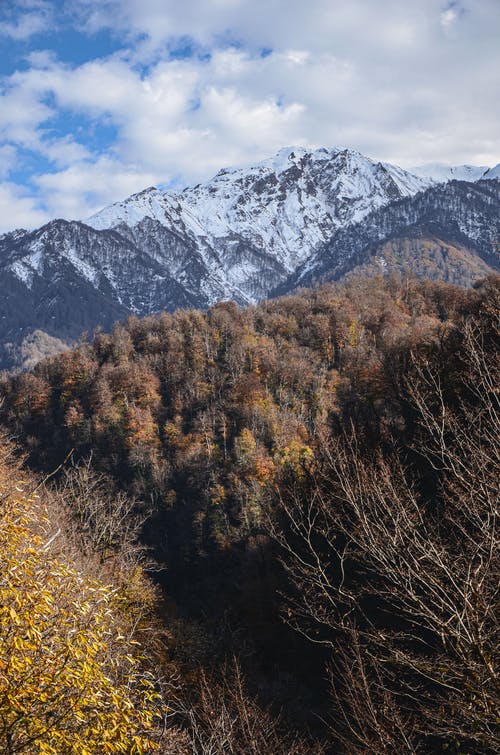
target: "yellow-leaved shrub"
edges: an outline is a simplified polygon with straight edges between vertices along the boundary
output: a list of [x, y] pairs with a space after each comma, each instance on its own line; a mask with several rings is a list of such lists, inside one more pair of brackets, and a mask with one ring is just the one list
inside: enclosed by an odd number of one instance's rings
[[0, 751], [10, 755], [16, 753], [82, 755], [113, 753], [146, 753], [156, 749], [154, 732], [160, 710], [160, 703], [151, 676], [146, 672], [136, 642], [126, 637], [120, 627], [120, 599], [113, 588], [81, 574], [65, 557], [53, 550], [43, 507], [34, 495], [29, 495], [30, 485], [17, 477], [5, 463], [4, 454], [0, 454]]

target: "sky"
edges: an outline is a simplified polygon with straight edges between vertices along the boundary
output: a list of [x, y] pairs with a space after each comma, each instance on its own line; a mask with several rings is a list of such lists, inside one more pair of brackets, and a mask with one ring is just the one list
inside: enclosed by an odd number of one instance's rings
[[214, 0], [0, 0], [0, 232], [37, 226], [54, 217], [84, 219], [102, 207], [152, 185], [176, 189], [208, 179], [222, 167], [250, 165], [289, 145], [312, 147], [350, 147], [376, 159], [409, 167], [429, 162], [488, 165], [500, 163], [500, 0]]

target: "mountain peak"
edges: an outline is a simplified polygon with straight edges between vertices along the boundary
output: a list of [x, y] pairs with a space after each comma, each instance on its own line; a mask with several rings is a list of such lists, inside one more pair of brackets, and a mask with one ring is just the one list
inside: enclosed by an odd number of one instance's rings
[[311, 151], [299, 146], [289, 146], [279, 149], [278, 151], [274, 156], [265, 159], [258, 163], [256, 167], [270, 167], [280, 173], [289, 168], [291, 164], [295, 163], [305, 156], [311, 153]]
[[497, 164], [497, 165], [493, 167], [486, 170], [482, 176], [483, 179], [488, 180], [494, 180], [492, 179], [500, 180], [500, 163]]
[[[323, 270], [323, 265], [340, 265], [349, 249], [364, 252], [358, 243], [384, 240], [388, 228], [404, 229], [412, 217], [419, 221], [429, 209], [444, 207], [448, 218], [446, 231], [469, 235], [474, 245], [481, 242], [487, 264], [496, 265], [496, 257], [487, 240], [497, 229], [491, 219], [500, 185], [446, 183], [420, 177], [391, 164], [375, 161], [354, 150], [334, 147], [314, 149], [292, 146], [279, 150], [273, 157], [247, 168], [225, 168], [208, 181], [176, 193], [151, 186], [99, 212], [85, 222], [56, 220], [34, 231], [12, 233], [0, 237], [0, 282], [5, 299], [0, 331], [14, 338], [36, 325], [43, 309], [44, 331], [61, 336], [60, 328], [50, 329], [60, 319], [69, 323], [65, 336], [74, 337], [80, 329], [90, 329], [99, 323], [106, 326], [132, 312], [142, 314], [188, 306], [207, 307], [222, 299], [232, 299], [241, 305], [258, 301], [301, 269], [300, 276]], [[465, 205], [459, 219], [474, 219], [473, 228], [451, 225], [448, 215], [454, 211], [457, 196]], [[479, 216], [468, 210], [471, 196], [479, 192]], [[500, 177], [500, 165], [488, 172], [488, 178]], [[443, 260], [440, 270], [448, 268]]]
[[265, 159], [258, 163], [256, 167], [272, 168], [276, 173], [281, 173], [287, 170], [292, 166], [304, 160], [312, 164], [333, 160], [339, 156], [343, 156], [352, 160], [361, 160], [368, 163], [375, 163], [372, 159], [365, 156], [356, 150], [342, 147], [333, 147], [308, 148], [301, 146], [288, 146], [280, 149], [274, 156]]

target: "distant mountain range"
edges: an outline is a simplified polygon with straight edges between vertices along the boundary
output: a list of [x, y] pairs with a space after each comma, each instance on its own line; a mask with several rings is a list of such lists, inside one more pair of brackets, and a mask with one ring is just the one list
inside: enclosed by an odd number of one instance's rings
[[410, 172], [386, 163], [376, 162], [352, 150], [287, 148], [279, 151], [276, 156], [247, 169], [222, 169], [211, 181], [177, 192], [149, 188], [105, 209], [84, 222], [55, 220], [34, 231], [19, 230], [0, 236], [0, 367], [33, 362], [32, 343], [44, 353], [62, 342], [43, 340], [43, 334], [68, 343], [99, 325], [106, 328], [131, 313], [144, 314], [181, 307], [206, 307], [221, 299], [232, 299], [241, 304], [253, 303], [266, 296], [325, 279], [336, 279], [358, 270], [371, 274], [399, 270], [467, 285], [499, 267], [500, 211], [500, 166], [490, 169], [484, 167], [427, 165]]
[[438, 183], [445, 182], [452, 180], [475, 181], [485, 179], [489, 179], [500, 178], [500, 163], [492, 168], [485, 166], [475, 166], [467, 165], [451, 166], [441, 163], [430, 163], [410, 168], [410, 172], [420, 177], [431, 180]]

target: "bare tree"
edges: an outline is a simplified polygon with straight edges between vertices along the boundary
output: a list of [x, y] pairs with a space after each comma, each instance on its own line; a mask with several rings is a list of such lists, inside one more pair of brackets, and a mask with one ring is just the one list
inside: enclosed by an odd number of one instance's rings
[[147, 515], [138, 513], [137, 501], [123, 492], [115, 492], [110, 486], [109, 480], [102, 474], [97, 473], [92, 469], [91, 458], [65, 470], [59, 489], [69, 514], [69, 529], [82, 552], [87, 555], [97, 555], [101, 564], [108, 562], [112, 563], [113, 567], [129, 573], [139, 566], [146, 566], [147, 548], [140, 542], [140, 534]]
[[[431, 360], [415, 359], [412, 380], [407, 389], [419, 422], [417, 451], [422, 462], [409, 462], [404, 452], [377, 453], [371, 461], [353, 434], [328, 441], [307, 490], [301, 481], [280, 499], [281, 526], [272, 525], [273, 534], [284, 550], [283, 562], [296, 589], [289, 602], [289, 621], [312, 641], [331, 646], [337, 735], [348, 753], [416, 752], [431, 742], [459, 743], [478, 752], [496, 752], [500, 748], [499, 719], [500, 701], [498, 657], [500, 642], [498, 606], [500, 569], [498, 523], [498, 499], [500, 463], [499, 364], [496, 352], [484, 346], [485, 333], [477, 325], [466, 323], [460, 337], [460, 384], [451, 390]], [[426, 478], [434, 480], [434, 495], [425, 495]]]
[[304, 755], [309, 752], [321, 755], [324, 751], [320, 743], [311, 743], [291, 732], [283, 733], [280, 718], [261, 706], [246, 690], [243, 674], [237, 659], [219, 669], [218, 679], [201, 670], [195, 691], [189, 700], [179, 700], [179, 712], [190, 736], [192, 752], [196, 755]]

